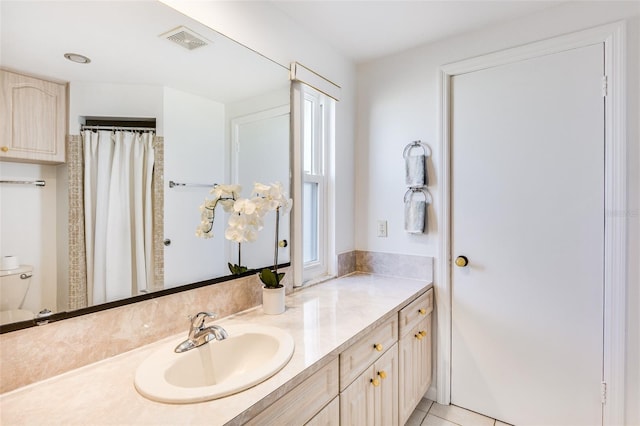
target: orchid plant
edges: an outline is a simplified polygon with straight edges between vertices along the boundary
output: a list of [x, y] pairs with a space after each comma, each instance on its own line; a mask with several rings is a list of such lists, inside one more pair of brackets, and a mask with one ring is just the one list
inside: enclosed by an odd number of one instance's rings
[[260, 209], [263, 215], [270, 211], [276, 211], [276, 222], [274, 252], [274, 264], [273, 269], [265, 268], [258, 275], [266, 288], [279, 288], [283, 286], [280, 283], [284, 277], [285, 273], [278, 273], [278, 252], [280, 247], [279, 234], [279, 222], [281, 214], [287, 214], [291, 209], [293, 203], [291, 199], [284, 193], [282, 185], [278, 182], [266, 185], [259, 183], [255, 183], [253, 193], [254, 199], [258, 199], [261, 206]]
[[[241, 185], [229, 185], [215, 184], [209, 193], [214, 197], [211, 199], [206, 198], [200, 207], [201, 215], [201, 221], [196, 230], [196, 236], [204, 238], [213, 238], [213, 225], [215, 217], [215, 210], [218, 204], [222, 205], [224, 211], [228, 213], [234, 213], [235, 202], [239, 197], [241, 190]], [[240, 275], [248, 270], [246, 266], [242, 266], [241, 259], [241, 242], [236, 239], [228, 238], [226, 234], [227, 239], [233, 240], [238, 242], [238, 264], [233, 264], [228, 261], [228, 267], [231, 273], [235, 275]]]
[[215, 185], [210, 192], [214, 197], [206, 200], [200, 207], [201, 215], [201, 222], [196, 231], [197, 236], [205, 238], [213, 237], [213, 224], [215, 216], [215, 209], [218, 204], [222, 205], [225, 212], [230, 213], [227, 229], [225, 231], [225, 238], [238, 243], [238, 265], [229, 264], [229, 268], [233, 274], [240, 274], [247, 271], [247, 267], [241, 266], [241, 244], [245, 242], [252, 242], [256, 240], [259, 232], [264, 226], [264, 216], [270, 211], [276, 211], [275, 249], [273, 269], [265, 268], [258, 274], [266, 288], [280, 288], [284, 273], [278, 273], [279, 227], [280, 214], [288, 214], [292, 205], [292, 201], [283, 190], [282, 184], [277, 182], [270, 185], [255, 182], [251, 197], [247, 199], [238, 197], [242, 187], [238, 185]]

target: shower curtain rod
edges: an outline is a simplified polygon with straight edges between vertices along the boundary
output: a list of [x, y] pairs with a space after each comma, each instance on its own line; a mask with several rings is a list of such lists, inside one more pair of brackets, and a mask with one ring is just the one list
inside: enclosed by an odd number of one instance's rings
[[83, 125], [80, 130], [97, 130], [120, 131], [130, 131], [151, 132], [155, 132], [156, 130], [155, 128], [141, 127], [133, 127], [111, 126], [98, 126], [100, 125], [87, 126]]

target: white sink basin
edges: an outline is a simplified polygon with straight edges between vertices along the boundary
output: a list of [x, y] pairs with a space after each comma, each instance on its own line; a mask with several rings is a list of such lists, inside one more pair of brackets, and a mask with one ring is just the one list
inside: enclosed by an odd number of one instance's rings
[[180, 403], [199, 402], [223, 397], [239, 392], [264, 381], [276, 373], [288, 363], [294, 351], [294, 342], [292, 336], [284, 330], [269, 326], [247, 324], [223, 326], [230, 336], [223, 341], [212, 341], [201, 346], [183, 353], [175, 353], [174, 349], [183, 339], [165, 344], [142, 363], [137, 369], [134, 384], [139, 393], [148, 398], [159, 402]]

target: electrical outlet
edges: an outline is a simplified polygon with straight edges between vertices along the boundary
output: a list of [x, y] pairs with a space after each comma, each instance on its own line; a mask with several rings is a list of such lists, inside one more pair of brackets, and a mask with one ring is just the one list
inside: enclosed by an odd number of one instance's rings
[[377, 227], [377, 236], [380, 237], [387, 237], [387, 221], [385, 220], [378, 220]]

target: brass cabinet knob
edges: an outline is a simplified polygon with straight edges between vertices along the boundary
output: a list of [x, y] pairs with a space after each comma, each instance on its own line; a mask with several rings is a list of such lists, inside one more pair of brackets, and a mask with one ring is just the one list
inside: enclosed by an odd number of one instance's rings
[[377, 343], [373, 345], [376, 351], [381, 352], [383, 349], [382, 345], [378, 343]]
[[423, 335], [419, 333], [418, 333], [414, 335], [416, 339], [421, 340], [423, 339]]
[[0, 149], [3, 152], [8, 152], [9, 150], [10, 149], [6, 146], [2, 146]]
[[422, 308], [418, 310], [419, 314], [424, 315], [426, 314], [426, 309]]
[[423, 330], [418, 332], [420, 333], [419, 334], [423, 336], [424, 338], [427, 334], [427, 332]]
[[381, 379], [386, 379], [387, 375], [385, 371], [380, 371], [379, 370], [378, 375]]
[[376, 378], [372, 379], [371, 378], [371, 382], [374, 387], [378, 387], [380, 385], [380, 381]]
[[467, 266], [469, 262], [467, 257], [465, 256], [458, 256], [455, 260], [455, 264], [459, 267], [465, 267]]

